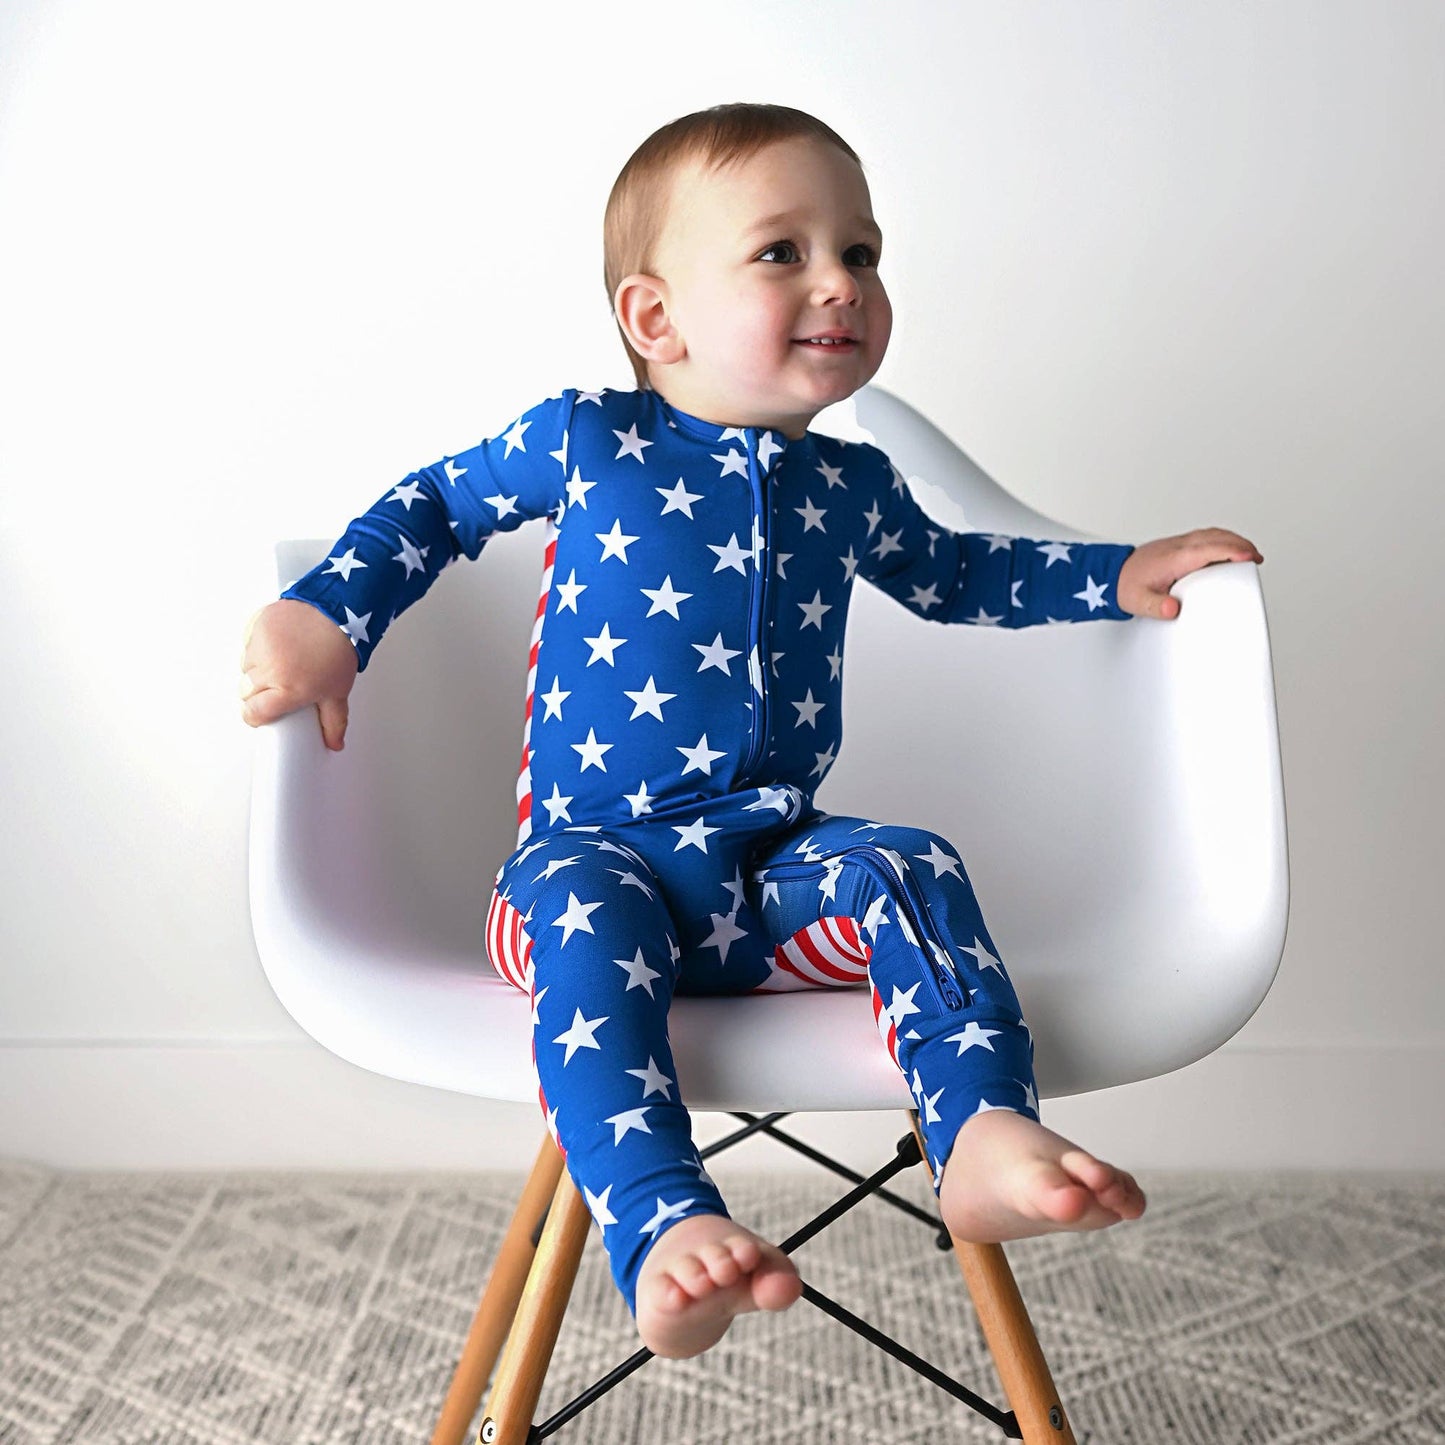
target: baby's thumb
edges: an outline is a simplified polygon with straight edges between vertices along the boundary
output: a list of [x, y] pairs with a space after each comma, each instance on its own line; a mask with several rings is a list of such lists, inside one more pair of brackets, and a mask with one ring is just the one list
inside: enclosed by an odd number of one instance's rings
[[343, 749], [349, 711], [347, 698], [325, 698], [317, 704], [317, 708], [324, 742], [328, 749], [339, 751]]

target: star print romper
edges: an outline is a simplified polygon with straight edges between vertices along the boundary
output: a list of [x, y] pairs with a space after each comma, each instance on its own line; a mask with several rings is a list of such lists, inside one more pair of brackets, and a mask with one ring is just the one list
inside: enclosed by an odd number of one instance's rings
[[347, 632], [363, 670], [387, 626], [457, 557], [477, 558], [490, 535], [546, 518], [543, 579], [533, 636], [520, 778], [518, 848], [498, 872], [485, 926], [493, 966], [533, 999], [533, 1054], [543, 1114], [602, 1233], [614, 1277], [631, 1310], [645, 1254], [666, 1227], [695, 1213], [728, 1214], [694, 1147], [669, 1048], [665, 1019], [673, 994], [724, 994], [866, 984], [882, 1038], [913, 1089], [936, 1190], [960, 1125], [980, 1109], [1005, 1108], [1037, 1118], [1030, 1035], [958, 854], [945, 839], [922, 829], [823, 813], [812, 802], [841, 745], [843, 642], [852, 581], [860, 575], [927, 620], [1021, 627], [1055, 620], [1124, 619], [1113, 594], [1128, 545], [1056, 543], [948, 531], [929, 518], [881, 449], [809, 432], [795, 442], [772, 430], [724, 428], [673, 408], [656, 391], [566, 391], [527, 410], [505, 433], [409, 476], [349, 527], [331, 557], [282, 594], [316, 605]]

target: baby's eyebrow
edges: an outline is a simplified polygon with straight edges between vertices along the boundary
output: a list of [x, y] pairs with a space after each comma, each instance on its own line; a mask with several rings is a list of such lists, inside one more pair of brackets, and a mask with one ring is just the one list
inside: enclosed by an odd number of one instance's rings
[[[797, 219], [797, 212], [782, 212], [764, 218], [749, 227], [744, 233], [744, 237], [751, 237], [760, 233], [770, 231]], [[871, 218], [859, 215], [854, 217], [852, 223], [854, 227], [872, 235], [880, 242], [883, 238], [881, 230]]]

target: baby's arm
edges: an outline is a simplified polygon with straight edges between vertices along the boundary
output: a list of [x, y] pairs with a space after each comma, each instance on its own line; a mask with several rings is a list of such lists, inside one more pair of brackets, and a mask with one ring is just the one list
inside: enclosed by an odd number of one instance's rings
[[570, 388], [525, 412], [507, 431], [410, 475], [353, 522], [324, 559], [251, 620], [243, 657], [243, 719], [254, 727], [311, 704], [317, 705], [326, 746], [339, 751], [346, 726], [349, 691], [391, 622], [429, 589], [442, 570], [459, 556], [477, 558], [490, 536], [559, 509], [563, 505], [568, 434], [578, 391]]

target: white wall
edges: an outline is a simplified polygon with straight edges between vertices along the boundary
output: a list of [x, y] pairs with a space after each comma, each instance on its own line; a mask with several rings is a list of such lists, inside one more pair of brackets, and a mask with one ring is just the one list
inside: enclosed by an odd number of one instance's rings
[[[1440, 718], [1442, 709], [1439, 398], [1445, 369], [1444, 8], [1418, 3], [891, 4], [809, 3], [363, 6], [11, 0], [0, 12], [0, 576], [4, 576], [0, 942], [0, 1153], [74, 1166], [458, 1166], [527, 1162], [541, 1131], [534, 1115], [368, 1077], [302, 1037], [267, 989], [248, 932], [245, 854], [250, 743], [235, 701], [241, 625], [270, 592], [270, 544], [279, 535], [332, 535], [401, 474], [473, 442], [561, 386], [632, 385], [601, 286], [601, 212], [615, 172], [652, 128], [726, 99], [773, 100], [817, 112], [861, 152], [884, 230], [896, 332], [879, 382], [915, 402], [1032, 507], [1120, 541], [1226, 524], [1259, 542], [1276, 664], [1294, 877], [1289, 941], [1277, 986], [1250, 1025], [1213, 1059], [1165, 1079], [1051, 1107], [1048, 1122], [1135, 1165], [1444, 1168]], [[900, 1122], [804, 1121], [812, 1136], [897, 1137]]]

